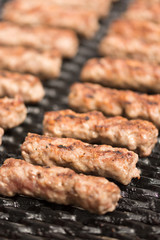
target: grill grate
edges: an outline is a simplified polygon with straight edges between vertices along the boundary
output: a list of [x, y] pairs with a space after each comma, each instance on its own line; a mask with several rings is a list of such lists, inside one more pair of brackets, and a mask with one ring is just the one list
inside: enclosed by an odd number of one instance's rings
[[[141, 180], [134, 180], [130, 185], [126, 187], [119, 184], [123, 197], [120, 201], [117, 210], [104, 216], [99, 216], [92, 214], [80, 209], [68, 206], [64, 206], [48, 203], [44, 201], [25, 197], [17, 196], [13, 198], [0, 197], [0, 240], [13, 239], [40, 240], [45, 239], [52, 239], [65, 240], [73, 239], [108, 240], [119, 239], [128, 240], [135, 239], [139, 240], [146, 239], [150, 239], [155, 240], [160, 239], [160, 151], [160, 144], [157, 144], [151, 156], [139, 161], [138, 166], [142, 172]], [[108, 26], [112, 20], [118, 17], [126, 8], [130, 0], [123, 0], [114, 4], [110, 16], [101, 22], [101, 28], [93, 40], [86, 40], [82, 39], [78, 55], [72, 60], [65, 60], [62, 69], [61, 77], [55, 81], [53, 80], [44, 83], [46, 92], [46, 96], [39, 105], [28, 105], [28, 116], [24, 124], [14, 129], [7, 131], [3, 139], [3, 144], [0, 148], [1, 162], [8, 157], [20, 157], [20, 146], [28, 132], [32, 132], [42, 134], [42, 121], [44, 112], [50, 110], [56, 110], [68, 108], [67, 102], [68, 88], [73, 82], [78, 80], [81, 68], [86, 60], [97, 55], [96, 50], [99, 42], [104, 35]], [[0, 1], [1, 6], [4, 1]]]

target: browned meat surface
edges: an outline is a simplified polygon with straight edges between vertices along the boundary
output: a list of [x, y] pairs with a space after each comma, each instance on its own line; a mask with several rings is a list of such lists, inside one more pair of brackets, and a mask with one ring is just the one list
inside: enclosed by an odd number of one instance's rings
[[112, 24], [109, 30], [109, 34], [115, 34], [123, 36], [129, 38], [133, 37], [134, 38], [141, 39], [139, 40], [143, 39], [148, 42], [157, 42], [158, 44], [160, 37], [160, 29], [158, 24], [148, 21], [139, 20], [135, 19], [131, 20], [127, 19], [121, 19], [119, 20], [118, 20], [113, 23]]
[[[103, 17], [107, 15], [110, 9], [111, 3], [113, 1], [109, 0], [79, 0], [81, 1], [73, 0], [44, 0], [39, 0], [29, 1], [30, 0], [23, 2], [23, 6], [26, 6], [26, 8], [29, 8], [31, 5], [35, 7], [35, 6], [39, 6], [41, 4], [46, 5], [46, 4], [51, 6], [56, 5], [57, 5], [61, 6], [65, 8], [70, 7], [75, 7], [79, 9], [85, 9], [95, 11], [95, 12], [99, 17]], [[22, 4], [22, 1], [24, 0], [18, 0], [18, 2]]]
[[105, 214], [106, 212], [110, 212], [114, 210], [120, 197], [120, 190], [115, 184], [110, 182], [106, 179], [101, 177], [88, 176], [77, 174], [72, 170], [67, 168], [58, 167], [54, 166], [50, 168], [44, 168], [40, 166], [35, 166], [22, 160], [16, 159], [11, 158], [6, 160], [0, 168], [0, 194], [2, 195], [11, 197], [17, 194], [21, 194], [38, 198], [44, 199], [50, 202], [55, 202], [55, 203], [68, 205], [70, 204], [81, 207], [91, 212], [99, 214]]
[[11, 128], [15, 127], [19, 125], [23, 122], [24, 122], [25, 118], [26, 118], [27, 110], [25, 106], [21, 100], [17, 97], [13, 99], [10, 99], [6, 97], [0, 99], [0, 127], [2, 127], [4, 129]]
[[148, 42], [144, 39], [132, 38], [127, 38], [127, 37], [115, 34], [111, 34], [109, 35], [104, 37], [101, 42], [99, 47], [99, 51], [101, 55], [105, 56], [109, 56], [117, 58], [130, 58], [137, 59], [141, 61], [148, 62], [156, 64], [160, 64], [160, 42]]
[[153, 95], [141, 94], [131, 91], [127, 91], [106, 88], [101, 86], [97, 84], [86, 83], [82, 84], [80, 83], [76, 83], [72, 85], [71, 90], [69, 97], [69, 103], [71, 107], [81, 112], [86, 112], [94, 110], [102, 111], [105, 115], [112, 116], [123, 115], [131, 119], [141, 118], [153, 122], [160, 129], [160, 94]]
[[144, 4], [148, 6], [152, 5], [156, 3], [156, 4], [159, 3], [160, 3], [160, 0], [154, 0], [150, 1], [146, 0], [135, 0], [134, 3], [138, 3], [137, 4], [142, 2]]
[[9, 97], [14, 97], [17, 95], [19, 95], [22, 99], [23, 101], [28, 102], [39, 102], [44, 96], [44, 89], [39, 79], [33, 75], [16, 73], [12, 72], [4, 71], [0, 71], [0, 97], [8, 96]]
[[[68, 6], [72, 7], [76, 7], [84, 9], [92, 10], [96, 12], [96, 13], [99, 17], [103, 17], [107, 15], [110, 9], [112, 0], [83, 0], [79, 1], [75, 0], [52, 0], [53, 3], [59, 5], [67, 7]], [[51, 0], [47, 0], [49, 1]]]
[[56, 50], [40, 52], [33, 49], [29, 49], [21, 47], [8, 47], [0, 46], [0, 69], [3, 70], [9, 70], [14, 72], [29, 73], [37, 75], [39, 75], [44, 78], [53, 78], [59, 76], [61, 65], [61, 58], [58, 51]]
[[38, 135], [29, 133], [24, 142], [21, 148], [23, 158], [28, 162], [35, 164], [49, 166], [57, 165], [58, 166], [68, 167], [78, 172], [93, 174], [101, 176], [106, 177], [112, 178], [126, 185], [130, 183], [132, 179], [137, 177], [140, 178], [140, 171], [136, 168], [136, 164], [138, 160], [138, 155], [126, 149], [118, 148], [113, 148], [107, 145], [91, 145], [74, 139], [68, 138], [56, 138]]
[[2, 139], [4, 132], [4, 131], [1, 127], [0, 130], [0, 146], [2, 143]]
[[134, 1], [129, 7], [125, 14], [125, 17], [128, 19], [145, 20], [154, 22], [160, 24], [160, 2], [158, 1]]
[[97, 143], [98, 142], [115, 146], [127, 147], [129, 149], [138, 152], [142, 156], [148, 156], [151, 152], [157, 141], [158, 131], [155, 126], [151, 123], [147, 121], [141, 120], [128, 120], [122, 117], [105, 118], [103, 114], [95, 111], [81, 114], [76, 113], [71, 110], [60, 110], [62, 111], [49, 112], [45, 113], [43, 124], [43, 128], [44, 134], [48, 136], [61, 137], [65, 137], [79, 139], [89, 142]]
[[81, 73], [81, 80], [86, 82], [90, 82], [99, 83], [105, 86], [111, 87], [115, 87], [125, 89], [132, 89], [144, 92], [145, 91], [150, 91], [160, 93], [160, 65], [152, 65], [148, 63], [143, 62], [131, 59], [116, 59], [110, 58], [104, 57], [106, 58], [98, 58], [90, 59], [84, 66]]
[[[40, 26], [34, 27], [30, 27], [24, 26], [22, 27], [12, 23], [6, 22], [0, 22], [0, 45], [17, 46], [22, 46], [27, 47], [34, 48], [38, 50], [52, 50], [55, 48], [60, 52], [62, 56], [70, 58], [75, 56], [77, 52], [78, 46], [78, 39], [76, 35], [72, 30], [68, 30], [52, 28]], [[17, 37], [12, 37], [15, 36]]]
[[12, 1], [7, 3], [4, 8], [3, 13], [3, 19], [23, 25], [42, 25], [55, 27], [62, 28], [69, 28], [86, 37], [89, 38], [93, 37], [97, 30], [99, 26], [98, 22], [98, 18], [95, 12], [90, 10], [82, 9], [74, 8], [76, 7], [65, 8], [61, 6], [56, 6], [44, 4], [39, 4], [35, 6], [35, 4], [27, 4], [23, 1], [15, 0], [17, 1]]
[[160, 95], [158, 94], [154, 95], [142, 94], [130, 91], [124, 90], [126, 91], [113, 89], [103, 87], [97, 84], [85, 83], [76, 83], [72, 85], [69, 97], [69, 103], [71, 107], [81, 112], [86, 112], [94, 110], [97, 110], [102, 112], [106, 115], [110, 116], [114, 116], [123, 115], [131, 119], [141, 118], [153, 122], [160, 129]]

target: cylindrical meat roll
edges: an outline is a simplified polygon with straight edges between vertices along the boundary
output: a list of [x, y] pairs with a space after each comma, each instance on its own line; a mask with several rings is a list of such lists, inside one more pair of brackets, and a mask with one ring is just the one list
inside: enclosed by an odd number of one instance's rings
[[130, 58], [137, 59], [141, 61], [148, 62], [156, 64], [160, 64], [160, 43], [158, 42], [149, 42], [145, 41], [145, 39], [132, 38], [127, 38], [127, 37], [115, 34], [108, 34], [110, 35], [104, 37], [101, 42], [99, 47], [99, 51], [101, 55], [105, 56], [109, 56], [117, 58]]
[[159, 43], [160, 35], [160, 29], [158, 24], [149, 21], [141, 20], [131, 20], [122, 18], [122, 19], [116, 21], [112, 23], [110, 28], [109, 30], [109, 34], [115, 34], [123, 36], [127, 38], [131, 38], [144, 39], [144, 41], [151, 42], [155, 42]]
[[124, 15], [127, 19], [145, 20], [154, 22], [158, 24], [160, 23], [160, 2], [156, 1], [135, 1], [130, 5], [128, 9]]
[[56, 138], [38, 135], [29, 133], [24, 142], [21, 148], [23, 158], [28, 162], [35, 164], [49, 166], [57, 165], [58, 166], [68, 167], [78, 172], [97, 175], [112, 178], [126, 185], [130, 183], [132, 179], [137, 177], [140, 178], [140, 171], [136, 168], [136, 164], [138, 160], [138, 155], [126, 149], [118, 148], [112, 148], [111, 146], [103, 145], [91, 145], [74, 139], [68, 138]]
[[103, 17], [107, 15], [110, 9], [110, 8], [112, 1], [113, 0], [83, 0], [79, 1], [75, 0], [49, 0], [46, 2], [53, 2], [51, 3], [67, 7], [75, 7], [85, 9], [92, 10], [96, 12], [96, 13], [99, 17]]
[[137, 4], [142, 2], [144, 4], [148, 6], [149, 6], [156, 3], [160, 3], [160, 0], [154, 0], [150, 1], [146, 0], [136, 0], [132, 3], [136, 4], [135, 3]]
[[44, 4], [40, 4], [36, 5], [31, 3], [26, 6], [25, 1], [15, 0], [17, 1], [8, 2], [4, 7], [2, 16], [5, 20], [17, 23], [21, 25], [32, 25], [30, 26], [38, 25], [53, 26], [51, 27], [66, 28], [71, 29], [84, 36], [87, 38], [93, 37], [97, 30], [99, 26], [98, 21], [98, 17], [94, 11], [83, 9], [79, 9], [74, 7], [66, 8], [60, 6], [56, 6]]
[[11, 128], [15, 127], [19, 125], [23, 122], [24, 122], [25, 118], [26, 118], [27, 110], [24, 104], [19, 97], [13, 98], [15, 99], [10, 99], [6, 97], [0, 99], [0, 127], [2, 127], [4, 129]]
[[99, 58], [90, 59], [84, 66], [81, 73], [81, 80], [87, 82], [92, 82], [99, 83], [105, 86], [111, 87], [115, 87], [125, 89], [130, 89], [137, 90], [142, 92], [147, 91], [160, 93], [160, 65], [153, 65], [136, 60], [130, 59], [115, 59], [105, 57], [107, 58], [103, 58], [97, 59]]
[[58, 167], [54, 166], [50, 168], [44, 168], [39, 166], [35, 166], [22, 160], [16, 159], [11, 158], [6, 160], [0, 168], [0, 194], [6, 196], [10, 197], [16, 194], [21, 194], [38, 198], [44, 199], [50, 202], [55, 202], [55, 203], [68, 205], [71, 204], [76, 206], [81, 207], [91, 212], [99, 214], [105, 214], [106, 212], [110, 212], [114, 210], [120, 197], [120, 190], [115, 184], [110, 182], [106, 179], [101, 177], [88, 176], [76, 174], [73, 170], [66, 168]]
[[63, 110], [53, 112], [55, 111], [45, 113], [43, 124], [43, 128], [44, 134], [48, 136], [61, 137], [65, 137], [79, 139], [89, 142], [94, 143], [101, 143], [108, 144], [113, 146], [117, 146], [126, 147], [131, 150], [138, 152], [142, 156], [148, 156], [151, 152], [157, 141], [158, 131], [155, 126], [151, 123], [147, 121], [141, 120], [128, 120], [122, 117], [105, 118], [103, 114], [95, 111], [82, 114], [75, 113], [71, 110]]
[[97, 84], [86, 83], [82, 84], [80, 83], [76, 83], [72, 85], [71, 90], [69, 97], [69, 103], [72, 108], [77, 110], [81, 112], [86, 112], [94, 110], [102, 111], [105, 115], [110, 116], [115, 116], [122, 115], [127, 117], [131, 119], [136, 119], [138, 118], [147, 120], [153, 122], [160, 129], [160, 94], [153, 95], [143, 94], [138, 93], [131, 91], [127, 91], [112, 89], [103, 87]]
[[[63, 57], [71, 58], [75, 56], [77, 52], [78, 46], [78, 39], [75, 33], [71, 30], [67, 30], [54, 28], [44, 27], [43, 26], [31, 27], [24, 26], [22, 27], [12, 23], [6, 22], [0, 22], [0, 45], [17, 46], [21, 46], [33, 48], [44, 51], [47, 50], [51, 50], [51, 52], [54, 48], [58, 50]], [[13, 36], [17, 36], [15, 37], [13, 39]]]
[[8, 47], [0, 46], [0, 69], [3, 70], [9, 70], [14, 72], [29, 73], [33, 74], [38, 75], [44, 78], [51, 78], [58, 77], [60, 73], [61, 64], [62, 62], [61, 57], [58, 51], [57, 50], [47, 51], [42, 52], [31, 49], [20, 47]]
[[23, 6], [26, 6], [26, 8], [29, 8], [31, 5], [35, 7], [35, 6], [39, 6], [41, 4], [46, 5], [46, 4], [50, 6], [57, 5], [67, 8], [68, 7], [75, 7], [79, 9], [85, 9], [95, 11], [95, 12], [99, 17], [103, 17], [107, 15], [110, 9], [111, 4], [112, 0], [83, 0], [79, 1], [75, 0], [44, 0], [33, 0], [35, 1], [29, 0], [24, 2], [23, 0], [18, 0], [19, 3], [23, 1]]
[[5, 71], [0, 71], [0, 97], [8, 96], [9, 97], [14, 97], [17, 95], [19, 95], [21, 97], [23, 101], [28, 102], [38, 102], [43, 98], [44, 94], [44, 89], [40, 81], [40, 79], [32, 75], [27, 74], [23, 74]]

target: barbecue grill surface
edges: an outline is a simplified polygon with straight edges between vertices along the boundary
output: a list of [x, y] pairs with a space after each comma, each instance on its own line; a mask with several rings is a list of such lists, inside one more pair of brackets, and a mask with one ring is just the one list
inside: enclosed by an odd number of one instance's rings
[[[119, 205], [115, 211], [102, 216], [91, 214], [86, 211], [77, 208], [49, 203], [44, 201], [25, 197], [17, 196], [13, 198], [8, 198], [0, 196], [0, 240], [11, 239], [24, 239], [29, 240], [56, 239], [60, 240], [75, 239], [79, 240], [82, 239], [98, 240], [121, 239], [125, 240], [134, 239], [146, 239], [155, 240], [160, 239], [160, 148], [160, 144], [157, 144], [152, 154], [148, 158], [140, 159], [138, 166], [142, 172], [141, 180], [134, 180], [130, 185], [126, 186], [119, 185], [122, 191], [123, 198], [119, 201]], [[32, 132], [42, 134], [42, 122], [44, 111], [57, 110], [68, 108], [67, 101], [68, 91], [71, 84], [79, 79], [79, 73], [85, 61], [92, 57], [97, 57], [96, 49], [101, 39], [106, 32], [108, 25], [115, 19], [119, 17], [121, 13], [125, 10], [130, 0], [122, 0], [119, 2], [115, 3], [113, 8], [109, 17], [101, 21], [101, 27], [94, 39], [90, 40], [81, 40], [81, 44], [77, 56], [72, 60], [65, 60], [62, 69], [61, 77], [56, 80], [51, 80], [44, 83], [46, 96], [40, 104], [32, 105], [28, 105], [28, 116], [25, 122], [20, 126], [6, 132], [3, 141], [0, 152], [1, 156], [1, 164], [8, 157], [20, 158], [20, 146], [28, 132]], [[2, 7], [4, 1], [0, 1]]]

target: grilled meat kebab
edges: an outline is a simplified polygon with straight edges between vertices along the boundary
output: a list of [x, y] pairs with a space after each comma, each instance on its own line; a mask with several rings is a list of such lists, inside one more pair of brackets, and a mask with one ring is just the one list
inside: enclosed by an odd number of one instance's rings
[[157, 42], [158, 44], [160, 37], [160, 29], [158, 24], [148, 21], [143, 20], [139, 20], [131, 19], [132, 20], [122, 18], [112, 23], [112, 24], [109, 30], [109, 34], [115, 34], [123, 36], [129, 38], [134, 37], [132, 38], [143, 39], [148, 42]]
[[149, 6], [155, 4], [156, 3], [160, 3], [160, 0], [154, 0], [150, 1], [146, 0], [136, 0], [132, 3], [141, 3], [142, 1], [143, 5], [145, 2], [145, 5]]
[[144, 92], [145, 91], [160, 93], [160, 66], [142, 62], [137, 60], [129, 59], [116, 59], [110, 58], [104, 57], [106, 58], [96, 58], [88, 60], [84, 66], [81, 73], [81, 80], [85, 82], [90, 82], [99, 83], [105, 86], [110, 87], [115, 87], [125, 89], [131, 89], [140, 91]]
[[110, 182], [106, 179], [101, 177], [88, 176], [76, 173], [72, 170], [67, 168], [58, 167], [54, 166], [50, 168], [47, 168], [39, 166], [35, 166], [22, 160], [16, 159], [11, 158], [6, 160], [0, 168], [0, 194], [2, 195], [11, 197], [17, 194], [21, 194], [38, 198], [44, 199], [50, 202], [55, 202], [55, 203], [68, 205], [70, 204], [81, 207], [91, 212], [99, 214], [105, 214], [106, 212], [110, 212], [114, 210], [120, 197], [120, 190], [115, 184]]
[[[58, 50], [63, 57], [71, 58], [75, 56], [77, 52], [78, 48], [78, 39], [76, 35], [72, 30], [68, 30], [52, 28], [40, 26], [34, 27], [30, 27], [24, 26], [22, 27], [12, 23], [6, 22], [0, 22], [0, 45], [17, 46], [22, 46], [27, 47], [34, 48], [38, 50], [51, 50], [51, 51], [55, 48]], [[17, 36], [15, 37], [12, 36]]]
[[48, 2], [53, 2], [51, 3], [67, 7], [76, 7], [78, 8], [92, 10], [96, 12], [96, 13], [99, 17], [103, 17], [107, 15], [109, 11], [111, 6], [112, 0], [83, 0], [79, 1], [75, 0], [57, 0], [48, 0]]
[[14, 97], [17, 95], [19, 95], [21, 97], [23, 101], [28, 102], [32, 102], [32, 103], [41, 101], [44, 96], [44, 89], [39, 79], [39, 78], [29, 74], [23, 74], [12, 72], [4, 71], [0, 71], [0, 97], [8, 96], [9, 97]]
[[160, 43], [158, 42], [149, 42], [143, 38], [144, 39], [129, 37], [128, 39], [127, 37], [115, 34], [109, 34], [104, 37], [101, 42], [99, 47], [99, 51], [101, 55], [105, 56], [109, 56], [117, 58], [130, 58], [137, 59], [141, 61], [148, 62], [156, 64], [160, 64]]
[[61, 63], [62, 62], [61, 57], [58, 51], [54, 49], [55, 50], [51, 50], [42, 52], [32, 49], [30, 49], [22, 47], [10, 47], [0, 46], [0, 69], [3, 70], [9, 70], [14, 72], [29, 73], [33, 74], [38, 75], [44, 78], [53, 78], [59, 76], [60, 73]]
[[110, 116], [115, 116], [122, 115], [127, 117], [131, 119], [135, 119], [138, 118], [147, 120], [153, 122], [160, 129], [160, 94], [152, 95], [142, 94], [127, 90], [119, 90], [102, 87], [101, 85], [88, 83], [76, 83], [72, 85], [69, 97], [69, 103], [72, 108], [77, 110], [81, 112], [86, 112], [94, 110], [102, 111], [105, 115]]
[[25, 120], [27, 112], [27, 110], [24, 104], [20, 98], [18, 97], [16, 97], [12, 99], [6, 97], [0, 99], [0, 127], [2, 127], [4, 129], [12, 128], [17, 126], [21, 124]]
[[35, 134], [29, 133], [24, 142], [21, 148], [22, 153], [22, 157], [28, 162], [35, 164], [47, 166], [52, 166], [54, 165], [72, 168], [74, 170], [78, 172], [98, 175], [100, 176], [112, 178], [120, 182], [125, 185], [129, 184], [133, 178], [140, 178], [140, 171], [136, 168], [136, 164], [138, 160], [137, 154], [126, 149], [118, 148], [114, 148], [110, 146], [104, 145], [93, 145], [82, 142], [81, 141], [69, 138], [57, 138], [42, 136]]
[[[153, 1], [135, 1], [130, 5], [128, 9], [124, 15], [125, 18], [129, 19], [144, 20], [154, 22], [158, 24], [160, 24], [160, 2]], [[150, 2], [152, 3], [149, 3]]]
[[61, 28], [66, 28], [71, 29], [84, 36], [87, 38], [93, 37], [97, 30], [99, 26], [98, 21], [98, 17], [94, 11], [84, 9], [80, 9], [71, 7], [69, 8], [65, 8], [61, 6], [55, 6], [44, 4], [39, 4], [36, 7], [31, 1], [31, 4], [26, 5], [25, 1], [16, 0], [14, 1], [8, 2], [5, 6], [3, 10], [2, 16], [4, 20], [10, 21], [22, 25], [32, 25], [30, 26], [38, 25], [42, 25]]
[[138, 152], [142, 156], [148, 156], [151, 152], [155, 145], [157, 141], [158, 131], [156, 127], [151, 123], [147, 121], [143, 120], [128, 120], [120, 116], [111, 118], [107, 118], [100, 112], [95, 111], [81, 114], [73, 112], [72, 110], [63, 110], [57, 111], [46, 112], [44, 117], [43, 126], [43, 130], [44, 134], [48, 136], [73, 138], [83, 140], [87, 142], [96, 143], [101, 143], [108, 144], [113, 146], [117, 146], [126, 147], [130, 150]]
[[112, 0], [83, 0], [79, 1], [75, 0], [44, 0], [33, 0], [35, 1], [29, 0], [24, 2], [23, 0], [18, 0], [19, 5], [20, 4], [23, 4], [23, 8], [29, 8], [32, 6], [36, 7], [40, 5], [45, 5], [54, 6], [56, 5], [61, 6], [65, 8], [70, 7], [75, 7], [79, 9], [85, 9], [94, 11], [97, 15], [99, 17], [103, 17], [107, 15], [110, 9], [111, 4]]

